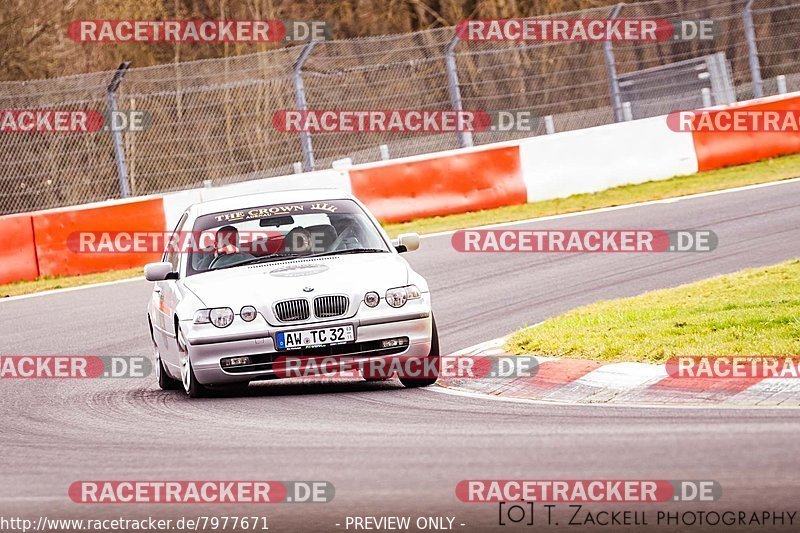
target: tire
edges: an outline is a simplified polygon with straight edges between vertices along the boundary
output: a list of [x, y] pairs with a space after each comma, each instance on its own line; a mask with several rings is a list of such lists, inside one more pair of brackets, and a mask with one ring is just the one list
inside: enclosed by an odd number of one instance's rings
[[198, 398], [206, 396], [208, 391], [205, 386], [198, 382], [192, 367], [190, 358], [187, 353], [182, 370], [182, 383], [185, 393], [191, 398]]
[[186, 393], [191, 398], [197, 398], [206, 396], [208, 391], [206, 387], [198, 382], [192, 366], [190, 357], [183, 341], [182, 333], [178, 327], [176, 339], [179, 350], [184, 354], [182, 358], [181, 377], [182, 387]]
[[432, 327], [432, 334], [431, 349], [428, 358], [435, 358], [436, 377], [416, 378], [400, 378], [401, 383], [407, 388], [417, 388], [429, 386], [436, 383], [440, 369], [440, 356], [438, 332], [434, 317]]

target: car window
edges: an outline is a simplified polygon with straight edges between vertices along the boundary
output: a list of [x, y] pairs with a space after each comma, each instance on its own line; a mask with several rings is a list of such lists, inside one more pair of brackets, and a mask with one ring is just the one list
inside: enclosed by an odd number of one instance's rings
[[[174, 247], [170, 250], [166, 250], [161, 260], [172, 264], [173, 271], [178, 271], [180, 260], [179, 251]], [[182, 231], [188, 218], [188, 211], [182, 215], [175, 228], [173, 233], [178, 233]]]
[[190, 253], [188, 275], [264, 260], [284, 260], [318, 254], [391, 252], [391, 250], [373, 222], [358, 204], [350, 200], [336, 200], [321, 202], [299, 202], [273, 205], [216, 213], [198, 217], [192, 231], [199, 236], [199, 249]]

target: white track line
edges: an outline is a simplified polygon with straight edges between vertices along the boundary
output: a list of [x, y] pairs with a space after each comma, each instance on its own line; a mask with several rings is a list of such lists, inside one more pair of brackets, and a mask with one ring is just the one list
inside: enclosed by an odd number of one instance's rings
[[764, 183], [687, 195], [620, 205], [548, 216], [540, 217], [508, 222], [504, 222], [472, 227], [420, 235], [422, 239], [450, 235], [458, 231], [464, 230], [487, 229], [505, 227], [536, 222], [562, 219], [634, 208], [654, 205], [675, 203], [680, 201], [696, 199], [769, 187], [796, 183], [800, 182], [800, 177], [777, 181]]
[[[778, 181], [763, 183], [688, 195], [601, 208], [583, 211], [533, 218], [509, 222], [505, 222], [426, 234], [420, 235], [421, 239], [431, 238], [449, 235], [461, 230], [487, 229], [560, 219], [646, 206], [679, 202], [680, 201], [745, 191], [762, 188], [796, 183], [800, 181], [800, 177]], [[127, 279], [46, 291], [12, 297], [0, 298], [0, 303], [37, 297], [53, 295], [64, 292], [107, 286], [123, 283], [143, 280], [143, 277]]]
[[108, 286], [139, 281], [144, 281], [144, 276], [138, 276], [140, 277], [129, 278], [118, 280], [98, 283], [50, 290], [27, 294], [2, 298], [0, 298], [0, 303], [27, 299], [32, 298], [71, 292], [79, 290], [95, 288]]

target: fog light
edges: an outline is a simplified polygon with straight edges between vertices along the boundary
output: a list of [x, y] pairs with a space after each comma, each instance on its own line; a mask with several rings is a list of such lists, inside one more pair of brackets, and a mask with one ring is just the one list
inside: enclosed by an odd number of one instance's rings
[[369, 292], [365, 294], [364, 300], [365, 304], [369, 307], [375, 307], [379, 304], [380, 298], [379, 293], [374, 292]]
[[251, 322], [256, 318], [257, 314], [257, 310], [252, 306], [243, 306], [240, 311], [240, 315], [243, 320], [247, 322]]
[[404, 346], [408, 345], [409, 339], [406, 337], [402, 337], [398, 338], [386, 339], [381, 341], [381, 348], [392, 348]]
[[221, 367], [228, 367], [249, 365], [251, 362], [249, 357], [235, 357], [231, 358], [221, 359]]

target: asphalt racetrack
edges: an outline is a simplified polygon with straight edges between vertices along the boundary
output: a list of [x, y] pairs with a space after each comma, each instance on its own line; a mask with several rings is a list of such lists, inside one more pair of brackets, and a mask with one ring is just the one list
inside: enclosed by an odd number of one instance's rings
[[[455, 497], [455, 486], [462, 479], [713, 479], [722, 483], [723, 499], [713, 504], [669, 504], [673, 510], [797, 510], [800, 506], [800, 481], [796, 464], [800, 427], [800, 411], [783, 409], [644, 408], [517, 403], [405, 389], [397, 382], [280, 383], [253, 384], [243, 396], [190, 400], [181, 392], [161, 392], [152, 376], [146, 379], [50, 380], [3, 380], [0, 384], [0, 515], [36, 518], [181, 517], [267, 514], [271, 531], [345, 531], [347, 516], [453, 516], [455, 531], [534, 530], [521, 526], [498, 526], [497, 504], [464, 504]], [[449, 234], [424, 238], [420, 251], [405, 256], [430, 283], [444, 354], [485, 341], [588, 302], [631, 295], [800, 256], [800, 181], [512, 226], [545, 229], [711, 229], [719, 236], [719, 247], [711, 253], [614, 254], [459, 254], [451, 248]], [[77, 355], [128, 356], [151, 355], [145, 311], [151, 284], [137, 281], [0, 303], [0, 353], [7, 355]], [[336, 498], [329, 504], [283, 504], [256, 508], [244, 505], [78, 505], [67, 498], [67, 487], [76, 480], [328, 480], [336, 487]], [[539, 524], [537, 529], [582, 531], [591, 528], [567, 526], [568, 512], [559, 527]], [[654, 509], [653, 504], [615, 505], [615, 509]], [[661, 526], [655, 530], [678, 531], [686, 528]]]

